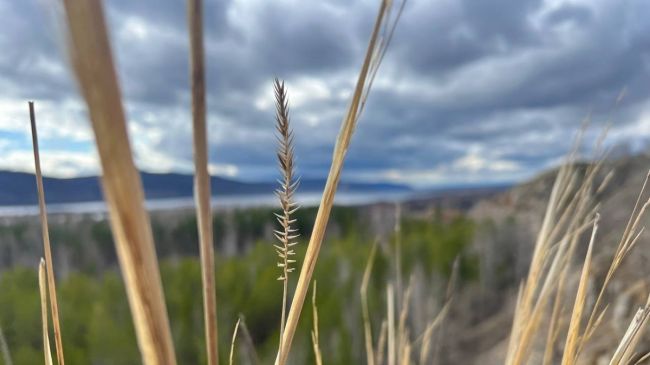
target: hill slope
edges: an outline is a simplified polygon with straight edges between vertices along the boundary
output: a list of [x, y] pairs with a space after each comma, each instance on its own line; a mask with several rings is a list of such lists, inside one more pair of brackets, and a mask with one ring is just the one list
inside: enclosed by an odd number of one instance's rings
[[[557, 169], [553, 169], [504, 192], [482, 200], [471, 209], [469, 215], [480, 224], [472, 249], [480, 259], [480, 282], [478, 287], [467, 290], [463, 295], [483, 304], [475, 322], [457, 323], [454, 359], [453, 363], [482, 364], [502, 364], [518, 284], [527, 273], [536, 237], [540, 228]], [[613, 253], [629, 218], [650, 166], [650, 155], [638, 155], [606, 161], [595, 180], [592, 192], [596, 201], [600, 203], [599, 211], [601, 217], [592, 264], [592, 282], [589, 289], [587, 301], [592, 303], [611, 262]], [[625, 328], [619, 324], [627, 324], [639, 305], [647, 296], [648, 278], [650, 274], [650, 252], [649, 248], [650, 234], [646, 230], [641, 236], [638, 245], [622, 264], [608, 287], [605, 300], [613, 309], [608, 312], [602, 324], [607, 330], [598, 331], [584, 353], [585, 364], [600, 363], [622, 336]], [[587, 242], [587, 237], [582, 238], [570, 283], [576, 283]], [[598, 186], [612, 170], [613, 176], [606, 188], [598, 193]], [[476, 334], [476, 328], [490, 327], [489, 335], [481, 336]], [[479, 350], [469, 355], [462, 350], [468, 346]], [[640, 225], [647, 225], [650, 217], [646, 212]], [[477, 315], [476, 308], [459, 309]], [[648, 200], [647, 191], [641, 202]], [[462, 313], [457, 317], [467, 317], [468, 313]], [[580, 164], [583, 169], [587, 164]]]

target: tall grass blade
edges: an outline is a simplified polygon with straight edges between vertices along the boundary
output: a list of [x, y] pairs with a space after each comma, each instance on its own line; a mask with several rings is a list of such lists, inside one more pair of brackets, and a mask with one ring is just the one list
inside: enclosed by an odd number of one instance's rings
[[238, 319], [234, 328], [233, 334], [232, 336], [230, 349], [229, 358], [229, 365], [233, 365], [234, 355], [235, 349], [235, 345], [238, 333], [238, 330], [240, 326], [241, 318], [238, 318]]
[[375, 352], [376, 365], [383, 365], [385, 353], [386, 342], [388, 327], [387, 321], [385, 318], [382, 322], [381, 328], [379, 332], [379, 337], [377, 341], [376, 354]]
[[396, 365], [396, 337], [395, 314], [395, 296], [392, 284], [388, 284], [387, 289], [387, 307], [388, 335], [387, 342], [388, 346], [387, 351], [387, 365]]
[[426, 328], [423, 334], [421, 340], [421, 345], [419, 357], [419, 364], [423, 365], [431, 363], [428, 361], [431, 348], [431, 342], [434, 331], [436, 328], [441, 326], [445, 317], [446, 317], [450, 307], [452, 301], [447, 301], [445, 304], [435, 317]]
[[150, 221], [144, 206], [144, 194], [140, 175], [134, 164], [127, 131], [126, 120], [108, 36], [103, 9], [100, 1], [63, 0], [66, 11], [71, 58], [82, 94], [87, 104], [99, 154], [102, 170], [102, 185], [121, 269], [127, 292], [140, 352], [145, 365], [175, 365], [176, 361], [154, 244]]
[[260, 365], [261, 363], [253, 342], [252, 336], [246, 324], [245, 317], [241, 313], [239, 316], [240, 326], [244, 339], [245, 344], [247, 349], [247, 354], [251, 363], [254, 365]]
[[[395, 218], [394, 235], [395, 245], [394, 250], [395, 260], [394, 258], [395, 266], [395, 270], [397, 302], [398, 306], [402, 306], [402, 300], [403, 290], [402, 275], [401, 240], [401, 206], [398, 202], [395, 207]], [[402, 307], [398, 307], [396, 311], [401, 311]]]
[[41, 308], [42, 326], [43, 341], [44, 357], [45, 365], [52, 365], [53, 363], [51, 352], [48, 330], [47, 290], [47, 282], [46, 275], [45, 262], [42, 258], [39, 264], [38, 276], [39, 280], [39, 288]]
[[317, 283], [318, 282], [314, 281], [312, 295], [312, 302], [313, 324], [313, 329], [311, 334], [314, 353], [316, 365], [322, 365], [322, 354], [320, 346], [319, 327], [319, 322], [318, 311], [316, 302], [317, 288]]
[[639, 308], [632, 320], [611, 359], [609, 365], [627, 365], [635, 347], [647, 325], [648, 320], [650, 317], [650, 296], [648, 300], [643, 308]]
[[562, 365], [569, 365], [574, 364], [576, 358], [579, 339], [581, 335], [580, 327], [585, 305], [592, 255], [594, 242], [598, 228], [598, 222], [599, 218], [597, 215], [593, 225], [592, 232], [579, 283], [570, 322], [562, 359]]
[[366, 355], [368, 365], [375, 365], [375, 352], [373, 348], [372, 330], [371, 327], [368, 302], [368, 286], [375, 258], [378, 243], [376, 240], [372, 247], [371, 252], [365, 267], [360, 290], [362, 310]]
[[404, 359], [404, 354], [407, 350], [407, 346], [409, 348], [408, 352], [410, 353], [410, 340], [409, 331], [407, 325], [407, 321], [409, 312], [409, 308], [411, 297], [413, 281], [413, 277], [411, 277], [408, 285], [404, 293], [401, 297], [401, 306], [398, 323], [397, 332], [397, 355], [401, 365]]
[[378, 35], [385, 22], [384, 17], [389, 6], [389, 1], [383, 0], [381, 4], [371, 36], [366, 54], [347, 113], [342, 124], [333, 154], [332, 162], [310, 239], [293, 298], [276, 363], [278, 365], [285, 365], [289, 352], [316, 264], [336, 192], [345, 158], [356, 123], [360, 115], [360, 106], [364, 96], [368, 78], [370, 66], [376, 53]]
[[34, 158], [39, 207], [39, 211], [45, 258], [45, 263], [47, 271], [47, 277], [50, 300], [50, 305], [54, 330], [55, 346], [58, 364], [64, 365], [64, 359], [62, 339], [55, 280], [48, 224], [45, 200], [40, 161], [40, 157], [36, 124], [34, 102], [29, 101], [29, 106], [30, 120]]
[[195, 170], [194, 189], [199, 240], [202, 282], [205, 339], [208, 365], [218, 365], [218, 334], [216, 308], [216, 291], [215, 284], [213, 234], [211, 203], [211, 190], [210, 177], [208, 169], [208, 149], [207, 144], [205, 80], [203, 34], [203, 9], [202, 0], [188, 0], [188, 22], [190, 39], [191, 67], [190, 73], [192, 94], [193, 146]]

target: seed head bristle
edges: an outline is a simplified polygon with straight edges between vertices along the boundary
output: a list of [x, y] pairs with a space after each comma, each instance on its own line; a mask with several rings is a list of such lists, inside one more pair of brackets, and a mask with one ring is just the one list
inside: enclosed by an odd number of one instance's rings
[[297, 220], [290, 218], [298, 209], [297, 204], [293, 201], [294, 194], [299, 182], [294, 176], [294, 148], [293, 144], [294, 138], [293, 132], [290, 126], [288, 98], [284, 82], [277, 79], [274, 80], [274, 90], [276, 106], [276, 125], [278, 145], [277, 156], [281, 177], [278, 181], [280, 186], [275, 192], [278, 197], [282, 211], [280, 214], [275, 214], [277, 220], [280, 225], [281, 229], [273, 231], [275, 236], [282, 246], [275, 245], [281, 260], [277, 265], [284, 269], [280, 278], [285, 281], [288, 273], [293, 271], [290, 264], [296, 261], [288, 258], [295, 252], [288, 249], [297, 243], [292, 241], [297, 238], [296, 230], [292, 226]]
[[[282, 212], [275, 216], [281, 228], [272, 232], [280, 244], [273, 244], [280, 261], [276, 264], [282, 271], [278, 280], [283, 282], [283, 296], [280, 331], [280, 339], [282, 339], [286, 320], [288, 281], [289, 273], [293, 272], [296, 260], [290, 258], [295, 255], [295, 250], [289, 249], [297, 244], [295, 240], [299, 235], [293, 225], [297, 221], [291, 216], [300, 208], [294, 201], [294, 195], [299, 183], [299, 179], [294, 178], [294, 136], [290, 126], [288, 99], [284, 83], [276, 78], [274, 82], [274, 90], [276, 106], [276, 124], [278, 147], [277, 156], [281, 177], [278, 181], [279, 187], [275, 192], [280, 202]], [[281, 353], [281, 344], [279, 352]]]

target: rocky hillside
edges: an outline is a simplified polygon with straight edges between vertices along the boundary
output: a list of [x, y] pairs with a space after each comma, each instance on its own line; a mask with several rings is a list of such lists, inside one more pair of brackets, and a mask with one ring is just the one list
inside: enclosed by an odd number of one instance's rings
[[[557, 171], [553, 170], [540, 175], [530, 181], [484, 199], [475, 204], [468, 213], [480, 225], [472, 249], [480, 259], [480, 282], [476, 287], [467, 289], [460, 295], [470, 303], [481, 303], [478, 307], [470, 308], [466, 305], [460, 306], [459, 311], [472, 311], [475, 321], [458, 321], [453, 327], [458, 339], [449, 348], [449, 363], [502, 364], [510, 325], [517, 285], [527, 273], [536, 236], [539, 230]], [[650, 167], [650, 156], [646, 154], [606, 161], [597, 176], [592, 191], [599, 206], [601, 221], [596, 243], [589, 300], [593, 301], [612, 259], [612, 255], [625, 227]], [[647, 231], [642, 234], [637, 246], [616, 274], [606, 293], [610, 306], [605, 320], [585, 354], [586, 363], [597, 363], [610, 352], [622, 335], [636, 309], [647, 298], [650, 281], [650, 235]], [[586, 238], [576, 259], [582, 260], [586, 247]], [[469, 356], [462, 349], [472, 346], [478, 350]], [[597, 193], [599, 186], [606, 179], [610, 179], [606, 188]], [[579, 266], [577, 261], [572, 280], [576, 280]], [[467, 314], [458, 313], [457, 318], [470, 318]], [[646, 191], [642, 200], [642, 205], [650, 194]], [[583, 169], [588, 165], [581, 164], [576, 168]], [[641, 225], [649, 220], [645, 215]]]

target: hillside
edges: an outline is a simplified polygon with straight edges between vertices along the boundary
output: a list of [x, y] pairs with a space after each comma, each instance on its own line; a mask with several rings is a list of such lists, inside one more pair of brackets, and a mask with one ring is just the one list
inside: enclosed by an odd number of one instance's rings
[[[534, 243], [541, 224], [557, 170], [552, 170], [541, 174], [527, 182], [481, 200], [471, 208], [468, 214], [479, 226], [471, 250], [480, 260], [480, 281], [476, 287], [465, 289], [462, 294], [464, 303], [481, 303], [480, 309], [465, 304], [458, 309], [457, 318], [463, 318], [452, 325], [456, 338], [449, 344], [448, 362], [453, 363], [484, 364], [502, 364], [518, 284], [527, 273]], [[601, 203], [598, 210], [601, 216], [592, 266], [592, 275], [594, 279], [588, 294], [588, 302], [595, 299], [596, 289], [604, 277], [611, 261], [613, 252], [625, 227], [650, 166], [650, 156], [645, 154], [606, 161], [597, 176], [592, 192], [596, 201]], [[623, 334], [626, 326], [636, 309], [646, 298], [649, 290], [643, 280], [650, 276], [648, 241], [650, 234], [646, 231], [641, 235], [638, 245], [617, 272], [605, 293], [611, 306], [602, 325], [606, 329], [599, 332], [585, 352], [586, 364], [599, 363], [601, 356], [607, 356], [606, 350], [614, 346]], [[612, 170], [613, 176], [604, 190], [597, 192], [600, 184]], [[583, 236], [578, 255], [580, 262], [586, 250], [587, 239]], [[570, 282], [576, 282], [580, 266], [576, 264]], [[471, 346], [477, 350], [469, 356], [462, 349]], [[588, 165], [582, 162], [576, 168], [583, 169]], [[649, 197], [646, 191], [642, 204]], [[647, 215], [641, 224], [648, 221]]]

